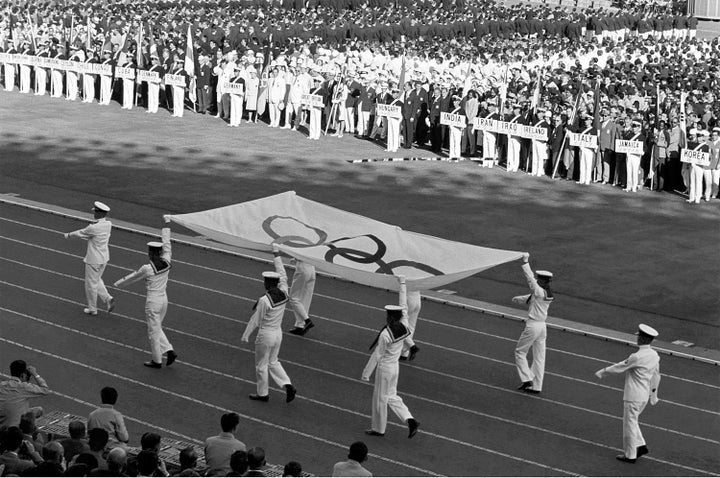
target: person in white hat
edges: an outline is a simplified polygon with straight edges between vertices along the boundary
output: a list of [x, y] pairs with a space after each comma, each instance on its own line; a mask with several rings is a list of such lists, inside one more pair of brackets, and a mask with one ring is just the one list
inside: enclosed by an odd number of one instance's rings
[[373, 436], [384, 436], [387, 424], [387, 406], [408, 426], [408, 438], [412, 438], [417, 433], [420, 423], [413, 417], [408, 408], [397, 394], [397, 384], [399, 376], [399, 362], [404, 342], [413, 334], [407, 319], [407, 293], [406, 280], [404, 276], [397, 276], [400, 283], [400, 305], [385, 305], [386, 315], [386, 324], [381, 330], [371, 346], [372, 354], [361, 375], [362, 380], [369, 381], [371, 375], [375, 371], [375, 379], [372, 403], [371, 429], [366, 430], [366, 434]]
[[79, 238], [87, 241], [87, 251], [84, 258], [85, 268], [85, 289], [87, 305], [83, 312], [89, 315], [97, 315], [97, 301], [98, 297], [106, 303], [107, 311], [111, 312], [115, 305], [114, 299], [108, 292], [102, 279], [102, 275], [109, 260], [109, 241], [111, 234], [112, 223], [106, 217], [110, 210], [109, 206], [97, 200], [92, 207], [95, 221], [82, 229], [64, 234], [65, 239], [72, 238]]
[[266, 292], [255, 304], [253, 313], [242, 336], [242, 342], [248, 343], [251, 334], [257, 327], [258, 331], [255, 342], [255, 366], [257, 381], [257, 393], [249, 395], [249, 399], [264, 402], [269, 402], [269, 374], [280, 387], [284, 387], [286, 391], [286, 403], [290, 403], [295, 398], [297, 391], [283, 367], [278, 358], [282, 340], [282, 320], [288, 300], [288, 285], [287, 278], [277, 245], [273, 243], [274, 264], [275, 272], [263, 272], [264, 285]]
[[[544, 378], [547, 333], [546, 324], [549, 307], [554, 298], [550, 285], [554, 274], [540, 269], [534, 275], [529, 263], [529, 254], [525, 253], [523, 257], [522, 269], [530, 289], [530, 294], [513, 297], [512, 302], [520, 304], [528, 304], [528, 316], [525, 327], [516, 345], [515, 354], [516, 367], [522, 383], [518, 389], [528, 393], [537, 394], [541, 392]], [[533, 361], [530, 367], [527, 360], [527, 353], [532, 348]]]
[[167, 353], [166, 366], [170, 366], [178, 357], [162, 329], [162, 324], [167, 311], [168, 301], [166, 290], [171, 264], [172, 253], [170, 236], [171, 232], [169, 226], [170, 216], [164, 215], [165, 224], [161, 232], [161, 242], [155, 241], [148, 242], [148, 254], [150, 262], [141, 266], [138, 270], [127, 275], [114, 283], [114, 287], [121, 287], [144, 279], [146, 284], [146, 296], [145, 313], [152, 357], [151, 361], [143, 363], [146, 367], [158, 369], [162, 367], [162, 355]]
[[600, 379], [609, 374], [625, 374], [625, 381], [623, 397], [624, 408], [623, 417], [623, 454], [616, 456], [618, 460], [629, 463], [635, 463], [638, 457], [650, 453], [639, 427], [639, 417], [648, 403], [655, 405], [658, 401], [658, 389], [661, 377], [659, 365], [660, 359], [658, 353], [649, 345], [659, 334], [654, 328], [640, 323], [637, 334], [637, 343], [639, 350], [631, 355], [625, 360], [597, 371], [595, 375]]
[[157, 113], [159, 106], [160, 80], [164, 75], [164, 70], [156, 53], [151, 57], [152, 65], [148, 71], [155, 72], [158, 74], [157, 81], [147, 81], [147, 96], [148, 100], [147, 107], [147, 113]]

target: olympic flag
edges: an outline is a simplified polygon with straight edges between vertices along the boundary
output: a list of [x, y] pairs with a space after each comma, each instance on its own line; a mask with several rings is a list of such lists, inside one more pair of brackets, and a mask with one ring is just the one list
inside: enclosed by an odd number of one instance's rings
[[213, 240], [238, 247], [259, 251], [272, 251], [272, 243], [279, 244], [281, 251], [320, 270], [364, 285], [398, 291], [398, 285], [394, 275], [406, 275], [408, 290], [425, 290], [444, 286], [492, 267], [522, 258], [523, 252], [487, 248], [407, 231], [397, 227], [300, 197], [293, 190], [273, 196], [201, 212], [169, 216], [172, 221], [199, 233]]

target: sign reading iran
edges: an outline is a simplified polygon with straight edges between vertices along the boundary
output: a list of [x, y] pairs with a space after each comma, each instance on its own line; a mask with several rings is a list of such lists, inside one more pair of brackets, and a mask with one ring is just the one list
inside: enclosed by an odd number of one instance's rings
[[597, 137], [596, 135], [592, 135], [579, 133], [568, 132], [568, 139], [571, 146], [583, 147], [593, 149], [597, 149], [598, 146]]
[[644, 155], [643, 141], [623, 140], [617, 139], [615, 142], [615, 151], [618, 153], [622, 153], [638, 155]]
[[377, 104], [377, 115], [382, 117], [386, 117], [398, 119], [402, 117], [401, 110], [401, 106], [382, 104]]
[[117, 78], [128, 79], [134, 80], [135, 78], [135, 69], [131, 67], [116, 67], [115, 72]]
[[445, 125], [464, 128], [467, 124], [466, 116], [454, 113], [443, 112], [441, 113], [440, 124]]
[[301, 104], [311, 107], [323, 108], [324, 106], [323, 96], [321, 95], [312, 94], [308, 93], [303, 93], [305, 94], [301, 94]]
[[547, 128], [531, 126], [532, 125], [520, 125], [518, 135], [525, 138], [542, 141], [546, 141], [548, 138], [548, 132]]
[[698, 166], [710, 166], [710, 156], [708, 152], [699, 151], [695, 150], [682, 149], [681, 156], [681, 161], [686, 163], [695, 164]]
[[166, 74], [164, 77], [164, 81], [166, 85], [171, 86], [186, 87], [185, 77], [182, 75]]
[[138, 80], [142, 82], [155, 82], [155, 83], [160, 81], [159, 73], [157, 71], [137, 70], [137, 76]]
[[498, 121], [495, 119], [490, 119], [486, 118], [476, 117], [473, 121], [473, 126], [475, 130], [478, 130], [490, 132], [498, 132]]

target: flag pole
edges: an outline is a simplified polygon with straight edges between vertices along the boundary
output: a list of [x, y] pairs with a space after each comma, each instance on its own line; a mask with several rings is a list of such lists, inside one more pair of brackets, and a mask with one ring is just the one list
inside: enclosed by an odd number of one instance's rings
[[574, 122], [575, 117], [577, 109], [579, 106], [579, 101], [582, 89], [580, 86], [580, 90], [576, 98], [575, 106], [573, 111], [572, 118], [569, 118], [569, 122], [566, 128], [564, 136], [563, 141], [553, 168], [551, 179], [555, 179], [555, 177], [561, 159], [561, 155], [565, 152], [564, 151], [568, 136], [568, 129]]

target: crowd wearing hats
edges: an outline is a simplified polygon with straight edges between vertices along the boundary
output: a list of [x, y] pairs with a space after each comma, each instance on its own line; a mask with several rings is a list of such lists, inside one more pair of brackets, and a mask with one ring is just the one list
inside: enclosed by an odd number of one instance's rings
[[[635, 192], [645, 185], [664, 191], [701, 192], [707, 200], [718, 196], [718, 158], [716, 137], [710, 141], [719, 113], [717, 74], [720, 70], [717, 40], [696, 40], [697, 19], [680, 14], [672, 3], [628, 2], [622, 10], [561, 8], [520, 3], [509, 7], [492, 1], [430, 0], [420, 2], [372, 0], [323, 0], [266, 2], [241, 1], [193, 2], [80, 3], [17, 5], [5, 10], [0, 28], [4, 52], [103, 64], [156, 72], [156, 81], [132, 81], [113, 74], [82, 73], [7, 62], [2, 70], [6, 90], [19, 83], [20, 91], [44, 94], [48, 82], [52, 94], [74, 100], [81, 90], [85, 102], [93, 102], [99, 89], [100, 104], [108, 104], [114, 95], [128, 109], [139, 103], [155, 113], [162, 104], [179, 117], [190, 104], [198, 113], [211, 113], [237, 127], [245, 117], [252, 122], [267, 118], [268, 126], [295, 130], [307, 128], [311, 139], [319, 139], [319, 129], [387, 142], [388, 151], [418, 146], [455, 157], [474, 157], [505, 165], [509, 171], [576, 179], [584, 185], [594, 182], [610, 183]], [[546, 141], [493, 133], [474, 126], [475, 117], [534, 125], [547, 131]], [[710, 164], [683, 163], [681, 153], [693, 128], [699, 131], [695, 139], [707, 146]], [[565, 132], [589, 133], [598, 137], [598, 147], [592, 150], [568, 143]], [[615, 139], [641, 140], [645, 146], [639, 158], [615, 151]], [[401, 118], [381, 117], [376, 111], [378, 103], [402, 107]], [[465, 115], [467, 127], [450, 126], [440, 121], [443, 112]], [[322, 98], [323, 107], [310, 106], [303, 97], [308, 94]], [[163, 82], [166, 74], [182, 77], [180, 83]], [[699, 170], [700, 186], [688, 191]], [[684, 122], [680, 104], [686, 93]]]

